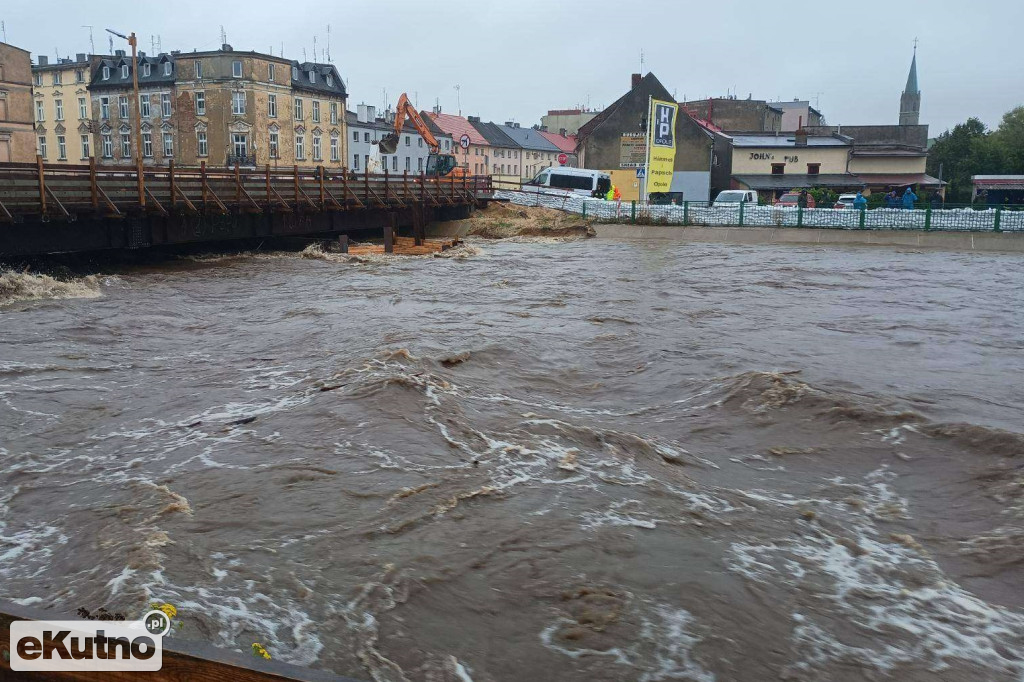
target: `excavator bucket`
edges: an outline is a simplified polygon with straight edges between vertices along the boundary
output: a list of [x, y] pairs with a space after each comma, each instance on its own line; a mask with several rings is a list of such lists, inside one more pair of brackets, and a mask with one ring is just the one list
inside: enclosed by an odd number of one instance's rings
[[379, 149], [381, 154], [394, 154], [397, 150], [400, 140], [400, 136], [394, 133], [390, 133], [382, 137], [379, 142]]

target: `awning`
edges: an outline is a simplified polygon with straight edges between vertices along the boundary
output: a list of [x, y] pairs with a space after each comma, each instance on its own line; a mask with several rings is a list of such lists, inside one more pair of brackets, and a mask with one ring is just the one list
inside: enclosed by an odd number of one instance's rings
[[1024, 190], [1024, 176], [1011, 176], [979, 177], [975, 176], [972, 179], [975, 191], [994, 190], [1007, 190], [1011, 191], [1020, 190]]
[[734, 175], [732, 179], [750, 189], [767, 191], [788, 190], [795, 188], [824, 187], [846, 189], [861, 189], [866, 185], [858, 176], [851, 174], [820, 174], [816, 175], [796, 174]]
[[947, 184], [929, 175], [922, 173], [892, 174], [870, 174], [860, 173], [859, 176], [867, 186], [874, 187], [904, 187], [914, 185], [931, 188], [939, 188]]

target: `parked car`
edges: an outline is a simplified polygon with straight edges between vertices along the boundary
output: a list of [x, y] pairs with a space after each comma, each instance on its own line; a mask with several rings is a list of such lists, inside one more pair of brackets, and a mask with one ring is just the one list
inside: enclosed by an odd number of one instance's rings
[[856, 198], [856, 193], [841, 194], [832, 208], [841, 209], [847, 208], [852, 209], [854, 206], [854, 202]]
[[[787, 192], [778, 199], [775, 205], [782, 207], [798, 207], [799, 193], [793, 192]], [[816, 203], [814, 197], [809, 192], [807, 195], [807, 208], [816, 208]]]
[[724, 190], [718, 194], [713, 204], [714, 207], [724, 207], [735, 206], [742, 202], [750, 204], [757, 205], [758, 201], [758, 195], [756, 191], [752, 190]]

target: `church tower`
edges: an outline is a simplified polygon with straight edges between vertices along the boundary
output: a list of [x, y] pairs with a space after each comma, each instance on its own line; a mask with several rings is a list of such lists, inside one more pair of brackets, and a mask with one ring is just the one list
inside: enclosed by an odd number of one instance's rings
[[905, 89], [901, 96], [900, 103], [899, 125], [918, 125], [920, 117], [920, 109], [921, 95], [918, 85], [916, 61], [916, 45], [915, 43], [914, 53]]

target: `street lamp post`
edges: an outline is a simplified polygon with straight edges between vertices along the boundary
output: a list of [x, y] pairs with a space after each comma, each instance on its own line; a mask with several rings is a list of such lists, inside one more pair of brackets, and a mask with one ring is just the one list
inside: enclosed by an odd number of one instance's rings
[[134, 136], [134, 143], [137, 177], [138, 203], [144, 211], [146, 207], [143, 165], [143, 158], [141, 124], [141, 111], [138, 78], [137, 43], [136, 36], [134, 32], [127, 36], [123, 34], [106, 28], [107, 32], [126, 40], [131, 47], [132, 56], [131, 69], [133, 84], [133, 95], [134, 103], [131, 109], [135, 111], [133, 128]]

